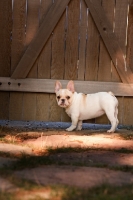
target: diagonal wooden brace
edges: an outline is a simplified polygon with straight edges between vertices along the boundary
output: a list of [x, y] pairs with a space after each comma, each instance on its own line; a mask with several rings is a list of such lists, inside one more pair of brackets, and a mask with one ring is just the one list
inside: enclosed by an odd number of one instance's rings
[[125, 56], [120, 46], [119, 45], [114, 33], [112, 32], [112, 28], [109, 22], [108, 21], [103, 9], [101, 5], [100, 6], [100, 1], [86, 0], [85, 1], [89, 9], [93, 19], [101, 36], [109, 54], [113, 62], [120, 77], [123, 83], [133, 83], [133, 74], [130, 68], [126, 68]]
[[54, 4], [52, 5], [43, 22], [39, 29], [39, 30], [36, 36], [31, 43], [24, 54], [15, 70], [12, 75], [11, 78], [15, 78], [13, 79], [20, 78], [26, 78], [33, 65], [36, 60], [42, 49], [46, 43], [50, 35], [58, 22], [70, 0], [56, 0]]

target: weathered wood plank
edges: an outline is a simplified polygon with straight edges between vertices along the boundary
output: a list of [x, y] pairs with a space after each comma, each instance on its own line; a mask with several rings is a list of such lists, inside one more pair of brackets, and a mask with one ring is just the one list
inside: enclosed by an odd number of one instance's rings
[[[128, 6], [128, 1], [125, 0], [121, 1], [120, 0], [116, 0], [116, 6], [115, 23], [115, 30], [114, 30], [118, 41], [121, 46], [124, 53], [125, 59], [126, 57], [126, 50], [127, 52], [126, 45], [126, 38], [127, 24]], [[122, 100], [123, 106], [121, 103], [119, 107], [122, 107], [123, 109], [124, 110], [120, 110], [118, 117], [121, 119], [120, 123], [123, 124], [129, 124], [131, 125], [132, 114], [131, 113], [133, 112], [133, 108], [132, 99], [129, 97], [121, 97], [124, 99]], [[128, 64], [127, 67], [129, 67]], [[123, 116], [122, 117], [122, 118], [119, 117]]]
[[[111, 79], [111, 60], [107, 50], [102, 39], [100, 41], [100, 49], [99, 62], [98, 77], [98, 81], [106, 81], [104, 82], [109, 81], [110, 83]], [[107, 19], [110, 24], [110, 25], [112, 29], [112, 33], [113, 31], [114, 16], [115, 0], [107, 0], [109, 1], [103, 0], [102, 2], [102, 6], [105, 13]]]
[[123, 123], [121, 124], [129, 125], [133, 125], [133, 117], [132, 119], [133, 113], [133, 99], [130, 97], [124, 97], [123, 104]]
[[[87, 21], [88, 25], [87, 30], [87, 38], [86, 55], [86, 59], [85, 76], [85, 80], [88, 81], [97, 81], [98, 62], [99, 58], [99, 48], [100, 38], [99, 33], [97, 29], [93, 19], [92, 18], [91, 14], [88, 7], [88, 17]], [[89, 123], [95, 123], [95, 119], [91, 119], [86, 121]], [[96, 1], [98, 0], [94, 0]]]
[[[99, 56], [99, 64], [97, 78], [98, 81], [102, 81], [107, 82], [105, 81], [111, 82], [112, 75], [111, 70], [111, 60], [107, 50], [104, 43], [102, 39], [100, 39], [100, 43]], [[111, 0], [105, 1], [107, 0], [102, 0], [102, 7], [105, 13], [107, 19], [110, 24], [111, 29], [112, 27], [112, 33], [113, 31], [114, 14], [115, 0]], [[109, 123], [109, 121], [106, 115], [104, 115], [99, 118], [96, 119], [96, 123], [99, 123], [104, 124]]]
[[[126, 48], [126, 35], [127, 19], [127, 15], [128, 1], [124, 0], [122, 1], [118, 0], [116, 1], [115, 14], [115, 23], [114, 32], [119, 43], [125, 56]], [[119, 123], [123, 125], [124, 115], [126, 115], [126, 113], [124, 113], [124, 103], [125, 105], [124, 101], [125, 101], [124, 97], [120, 97], [118, 98], [119, 102], [119, 110], [118, 115]], [[116, 77], [112, 76], [112, 81], [116, 81], [117, 81], [118, 77]], [[115, 77], [115, 80], [114, 79]]]
[[24, 55], [21, 59], [17, 67], [11, 77], [14, 78], [25, 78], [29, 72], [38, 56], [48, 39], [50, 35], [64, 11], [66, 6], [69, 2], [71, 0], [57, 0], [50, 9], [45, 18], [42, 24], [39, 29], [38, 34], [37, 32], [36, 36], [30, 45], [27, 49]]
[[[33, 40], [36, 35], [37, 32], [39, 27], [39, 14], [40, 4], [40, 0], [28, 0], [27, 3], [27, 11], [26, 28], [26, 36], [25, 41], [27, 47]], [[36, 93], [24, 93], [23, 98], [23, 112], [22, 119], [25, 120], [36, 120]], [[37, 78], [37, 69], [38, 61], [36, 60], [34, 64], [27, 77], [30, 78]]]
[[78, 71], [78, 80], [84, 80], [85, 76], [86, 60], [86, 49], [87, 41], [86, 43], [87, 37], [87, 7], [84, 1], [85, 0], [81, 0], [80, 7], [80, 16], [79, 31], [80, 38], [79, 49], [79, 56]]
[[128, 22], [128, 26], [127, 41], [127, 67], [130, 67], [133, 71], [133, 0], [131, 0], [130, 4], [129, 5], [129, 9]]
[[[1, 0], [0, 3], [0, 76], [10, 76], [10, 65], [11, 47], [11, 29], [12, 23], [11, 25], [12, 11], [12, 5], [10, 0], [4, 1], [6, 0]], [[9, 119], [9, 93], [7, 92], [0, 92], [0, 119]]]
[[65, 74], [64, 78], [67, 79], [71, 79], [76, 80], [78, 77], [78, 71], [77, 67], [78, 61], [78, 51], [79, 33], [79, 21], [80, 1], [76, 0], [72, 0], [74, 1], [71, 1], [68, 7], [68, 23], [66, 37], [66, 45], [65, 62]]
[[98, 31], [95, 25], [91, 15], [90, 16], [90, 12], [89, 10], [88, 17], [88, 25], [87, 36], [87, 40], [86, 57], [86, 62], [85, 79], [87, 81], [96, 81], [97, 79], [98, 64], [99, 54], [99, 41], [100, 43], [99, 35]]
[[10, 74], [10, 65], [11, 47], [11, 38], [12, 22], [12, 5], [10, 1], [11, 0], [3, 1], [5, 0], [1, 0], [0, 3], [0, 36], [0, 69], [0, 76], [7, 76], [7, 78]]
[[[62, 78], [70, 80], [71, 79], [75, 80], [78, 79], [78, 59], [78, 54], [79, 36], [79, 26], [80, 8], [80, 1], [76, 0], [72, 0], [74, 1], [71, 1], [66, 11], [66, 37], [65, 54], [65, 70], [64, 77]], [[70, 119], [66, 113], [64, 112], [62, 112], [62, 121], [69, 121]]]
[[[57, 80], [47, 79], [33, 79], [29, 78], [25, 79], [12, 79], [8, 77], [0, 77], [0, 83], [2, 83], [0, 86], [0, 91], [10, 91], [29, 92], [39, 92], [50, 93], [54, 93], [55, 81]], [[93, 93], [103, 91], [107, 91], [105, 92], [111, 91], [117, 96], [133, 96], [133, 84], [129, 84], [113, 82], [108, 82], [82, 81], [75, 80], [74, 83], [75, 83], [75, 87], [77, 92], [81, 92], [86, 94], [89, 93]], [[66, 87], [68, 80], [61, 80], [63, 87]]]
[[[85, 1], [89, 8], [94, 20], [103, 40], [110, 55], [114, 64], [115, 65], [118, 72], [120, 76], [122, 81], [126, 83], [130, 83], [133, 82], [133, 75], [132, 71], [128, 68], [127, 72], [125, 69], [125, 60], [123, 52], [119, 45], [117, 40], [113, 32], [109, 22], [108, 21], [105, 14], [104, 15], [104, 11], [101, 6], [99, 1], [96, 2], [98, 3], [94, 3], [94, 2], [89, 0], [85, 0]], [[118, 66], [117, 64], [118, 62]]]
[[[63, 79], [64, 72], [65, 68], [64, 57], [65, 59], [65, 13], [66, 15], [65, 11], [64, 13], [53, 32], [52, 41], [52, 58], [51, 75], [51, 79]], [[50, 112], [49, 120], [52, 121], [61, 121], [61, 115], [62, 109], [58, 106], [56, 101], [55, 96], [54, 94], [50, 94], [50, 107], [49, 114]]]
[[[51, 39], [52, 37], [50, 36], [45, 46], [44, 46], [42, 51], [38, 58], [38, 78], [45, 79], [50, 79], [51, 77]], [[36, 120], [38, 120], [49, 121], [49, 117], [50, 101], [50, 95], [48, 94], [37, 93], [36, 98]], [[43, 0], [41, 1], [40, 14], [40, 26], [43, 22], [43, 20], [53, 3], [53, 0]]]
[[[18, 1], [19, 0], [14, 0], [13, 3], [13, 15], [12, 19], [13, 19], [12, 35], [12, 39], [11, 58], [11, 74], [15, 69], [17, 65], [25, 50], [25, 31], [26, 13], [26, 0]], [[10, 110], [9, 116], [10, 120], [22, 120], [22, 100], [19, 99], [23, 99], [23, 93], [19, 93], [15, 92], [10, 94], [10, 101], [9, 112]], [[17, 104], [16, 102], [17, 100]]]

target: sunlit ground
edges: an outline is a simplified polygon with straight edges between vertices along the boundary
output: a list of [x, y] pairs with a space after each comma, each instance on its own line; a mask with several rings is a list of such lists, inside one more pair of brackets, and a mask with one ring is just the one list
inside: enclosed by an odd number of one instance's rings
[[49, 128], [50, 125], [46, 123], [44, 129], [43, 122], [39, 127], [36, 123], [34, 127], [31, 122], [22, 123], [19, 127], [16, 121], [11, 127], [11, 122], [6, 122], [6, 124], [0, 126], [0, 199], [27, 199], [74, 200], [99, 199], [97, 200], [106, 199], [104, 200], [121, 199], [133, 199], [133, 131], [126, 128], [117, 130], [116, 133], [110, 134], [106, 132], [108, 127], [103, 127], [103, 129], [99, 129], [93, 125], [87, 129], [85, 127], [83, 131], [67, 133], [64, 129], [66, 129], [59, 124], [55, 124], [59, 127], [53, 127]]

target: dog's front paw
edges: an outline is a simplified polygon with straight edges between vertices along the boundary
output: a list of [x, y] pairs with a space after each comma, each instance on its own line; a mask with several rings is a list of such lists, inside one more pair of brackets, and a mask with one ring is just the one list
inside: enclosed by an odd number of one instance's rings
[[110, 133], [114, 133], [116, 131], [111, 129], [106, 132]]
[[77, 127], [76, 130], [78, 131], [82, 130], [82, 127]]
[[74, 129], [77, 127], [73, 125], [71, 126], [70, 127], [66, 129], [66, 131], [70, 131], [69, 132], [74, 130]]
[[70, 126], [69, 128], [66, 129], [66, 131], [70, 131], [69, 132], [73, 130]]

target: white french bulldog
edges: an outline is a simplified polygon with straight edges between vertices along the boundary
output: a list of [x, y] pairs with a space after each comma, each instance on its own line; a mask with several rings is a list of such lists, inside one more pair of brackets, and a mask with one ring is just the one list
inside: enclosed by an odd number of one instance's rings
[[60, 107], [65, 108], [65, 110], [69, 117], [71, 117], [72, 123], [70, 127], [65, 130], [70, 131], [71, 131], [75, 129], [75, 127], [77, 131], [82, 129], [82, 121], [85, 120], [95, 118], [100, 116], [104, 114], [106, 114], [111, 124], [111, 129], [106, 132], [114, 132], [119, 122], [117, 118], [118, 112], [118, 101], [112, 92], [100, 92], [92, 94], [88, 94], [86, 95], [82, 93], [77, 93], [75, 90], [73, 81], [69, 81], [66, 89], [62, 89], [62, 84], [58, 81], [56, 81], [55, 86], [55, 90], [57, 102]]

